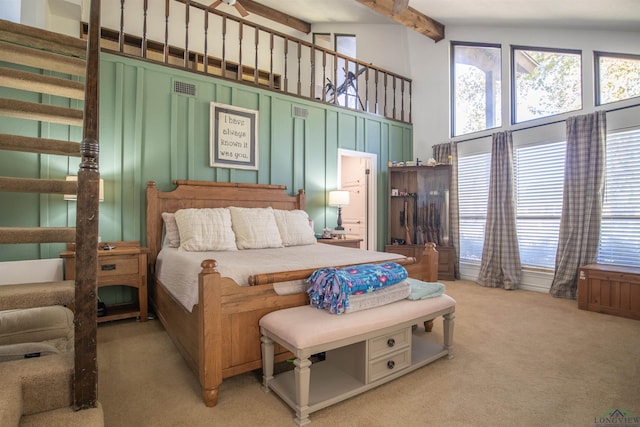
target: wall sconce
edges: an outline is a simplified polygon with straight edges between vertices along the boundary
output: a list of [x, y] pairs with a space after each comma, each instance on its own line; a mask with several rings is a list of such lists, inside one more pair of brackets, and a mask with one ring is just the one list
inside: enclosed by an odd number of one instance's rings
[[[100, 177], [99, 184], [99, 201], [102, 202], [104, 201], [104, 180]], [[64, 196], [64, 200], [67, 201], [76, 201], [77, 199], [77, 194], [65, 194]], [[77, 183], [77, 176], [66, 176], [66, 181], [76, 181]]]
[[329, 206], [337, 206], [338, 208], [337, 226], [334, 230], [345, 230], [342, 226], [341, 210], [343, 206], [349, 205], [349, 191], [339, 190], [334, 191], [329, 191]]

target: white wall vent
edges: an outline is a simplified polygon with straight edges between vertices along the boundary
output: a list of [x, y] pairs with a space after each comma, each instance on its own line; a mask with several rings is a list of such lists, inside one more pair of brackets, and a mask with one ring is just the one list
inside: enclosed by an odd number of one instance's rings
[[308, 109], [294, 105], [292, 108], [292, 113], [293, 117], [298, 118], [305, 119], [308, 117], [309, 113]]

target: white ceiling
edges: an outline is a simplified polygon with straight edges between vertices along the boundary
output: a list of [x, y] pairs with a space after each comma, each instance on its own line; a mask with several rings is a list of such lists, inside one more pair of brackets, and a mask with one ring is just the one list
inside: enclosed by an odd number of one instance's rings
[[[409, 6], [445, 25], [469, 25], [549, 27], [579, 29], [640, 31], [640, 0], [409, 0]], [[260, 3], [312, 23], [356, 23], [389, 23], [393, 22], [354, 0], [256, 0]]]

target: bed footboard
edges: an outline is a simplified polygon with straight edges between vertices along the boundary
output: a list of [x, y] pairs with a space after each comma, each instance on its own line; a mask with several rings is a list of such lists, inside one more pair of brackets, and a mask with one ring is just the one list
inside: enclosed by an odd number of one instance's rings
[[[202, 326], [198, 336], [198, 375], [202, 389], [203, 398], [207, 406], [216, 406], [218, 391], [222, 379], [260, 368], [262, 364], [259, 329], [258, 324], [260, 318], [273, 311], [308, 304], [308, 296], [305, 292], [289, 295], [279, 295], [273, 290], [273, 285], [247, 286], [238, 286], [233, 280], [221, 276], [216, 269], [216, 261], [206, 259], [202, 264], [202, 271], [199, 276], [199, 301], [204, 301], [197, 306], [198, 324]], [[292, 355], [281, 347], [276, 349], [277, 360], [284, 360]]]

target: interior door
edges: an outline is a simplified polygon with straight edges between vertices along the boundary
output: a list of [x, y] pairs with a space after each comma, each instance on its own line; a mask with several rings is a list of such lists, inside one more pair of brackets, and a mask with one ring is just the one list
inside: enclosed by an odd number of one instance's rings
[[360, 157], [343, 156], [341, 164], [341, 189], [349, 191], [350, 195], [350, 201], [349, 205], [342, 208], [342, 214], [343, 226], [347, 232], [348, 237], [364, 239], [360, 248], [368, 248], [367, 217], [367, 206], [368, 182], [370, 169], [369, 166], [370, 161], [368, 158]]

